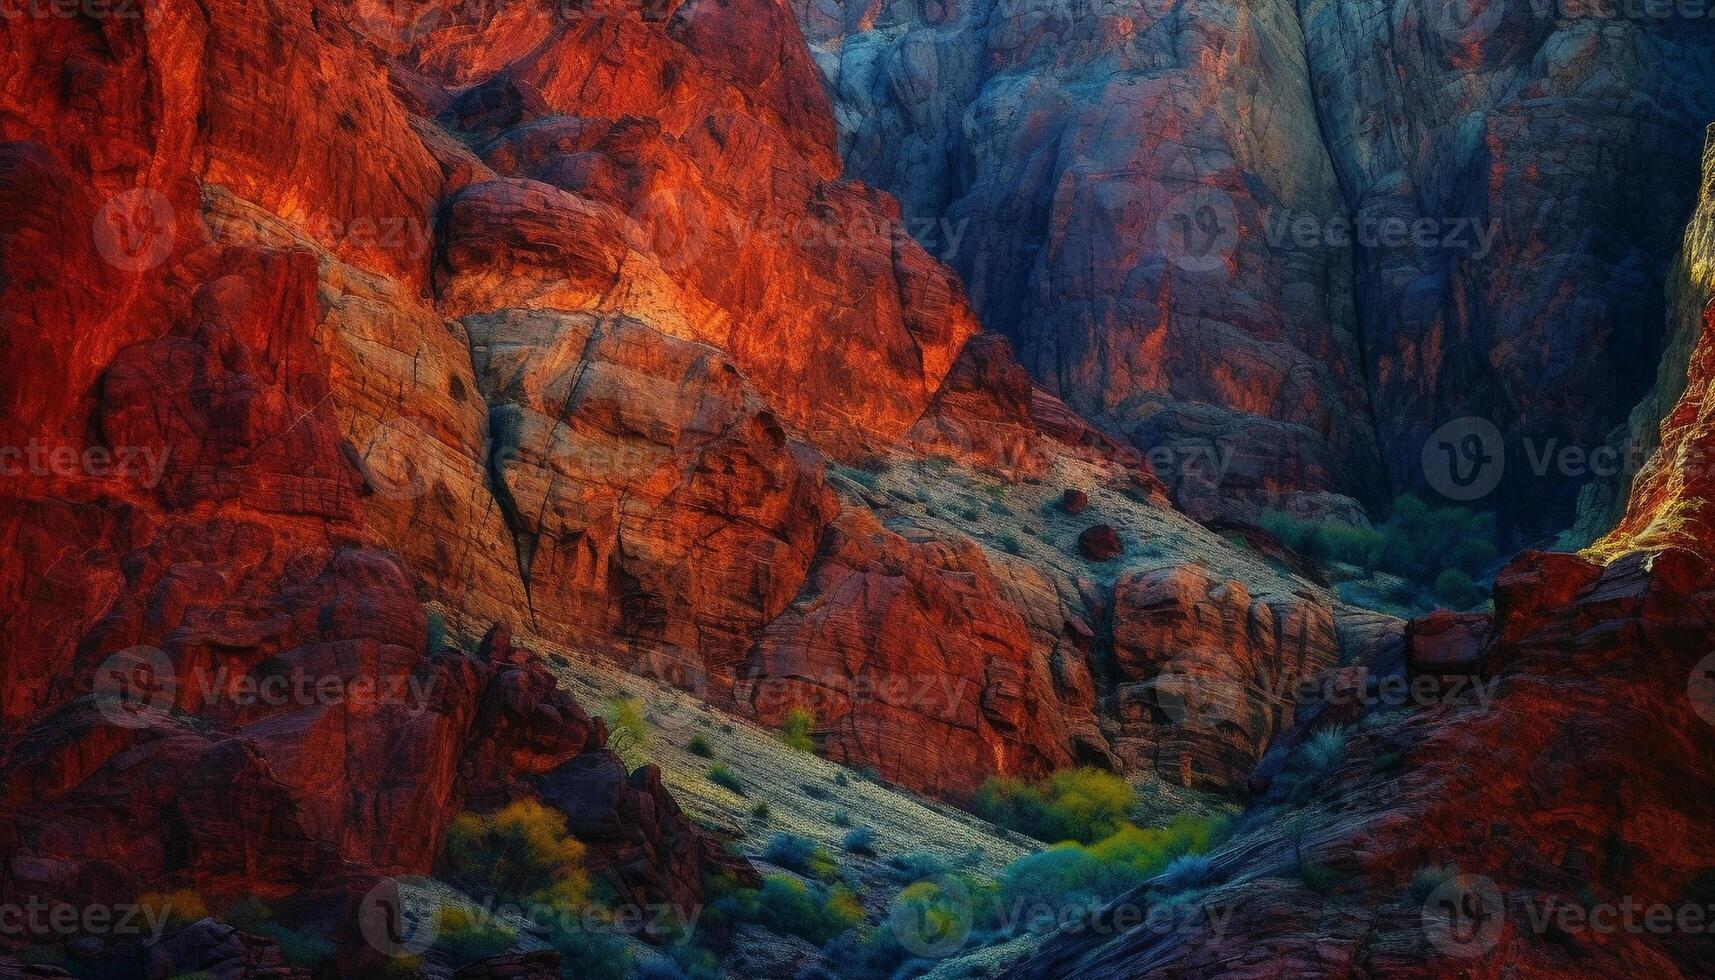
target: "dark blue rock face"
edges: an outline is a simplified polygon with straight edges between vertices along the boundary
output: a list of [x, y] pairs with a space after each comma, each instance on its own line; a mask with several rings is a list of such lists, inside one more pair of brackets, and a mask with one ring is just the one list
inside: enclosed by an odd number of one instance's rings
[[[1409, 489], [1504, 511], [1525, 534], [1566, 525], [1578, 486], [1596, 475], [1551, 459], [1568, 446], [1596, 449], [1648, 387], [1656, 369], [1666, 315], [1665, 284], [1694, 197], [1703, 127], [1715, 114], [1715, 27], [1688, 11], [1564, 10], [1526, 3], [1396, 0], [1380, 8], [1331, 0], [1280, 2], [1053, 0], [794, 0], [835, 102], [848, 171], [899, 195], [921, 238], [963, 275], [986, 326], [1009, 336], [1038, 380], [1103, 426], [1157, 453], [1178, 503], [1199, 516], [1252, 516], [1261, 505], [1342, 515]], [[1438, 430], [1466, 417], [1494, 424], [1504, 469], [1469, 494], [1432, 473]]]

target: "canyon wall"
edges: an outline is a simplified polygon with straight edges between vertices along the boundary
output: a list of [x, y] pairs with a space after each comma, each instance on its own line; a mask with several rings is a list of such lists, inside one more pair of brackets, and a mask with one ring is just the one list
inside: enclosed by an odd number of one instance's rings
[[[1202, 474], [1172, 480], [1177, 501], [1194, 513], [1251, 516], [1259, 505], [1344, 514], [1336, 494], [1374, 507], [1389, 494], [1415, 490], [1501, 510], [1526, 538], [1565, 528], [1587, 473], [1526, 466], [1532, 452], [1598, 448], [1647, 388], [1662, 342], [1664, 277], [1693, 197], [1701, 130], [1714, 112], [1715, 33], [1706, 19], [1516, 4], [1397, 0], [1377, 10], [1339, 2], [1244, 6], [1199, 0], [1161, 3], [801, 0], [795, 5], [834, 99], [849, 172], [898, 194], [926, 242], [962, 273], [985, 325], [1010, 335], [1037, 379], [1114, 434], [1168, 455], [1211, 444], [1239, 460], [1217, 488]], [[1474, 432], [1511, 464], [1476, 491], [1431, 477], [1436, 443]]]

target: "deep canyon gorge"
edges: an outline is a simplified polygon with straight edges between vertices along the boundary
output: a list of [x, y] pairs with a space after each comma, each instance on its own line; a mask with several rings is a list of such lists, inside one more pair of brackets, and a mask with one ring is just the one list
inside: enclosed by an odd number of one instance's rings
[[[0, 6], [0, 244], [0, 977], [1715, 977], [1715, 820], [1715, 142], [1715, 24], [1693, 6], [1353, 0], [95, 0]], [[1631, 909], [1666, 910], [1665, 926], [1598, 926]]]

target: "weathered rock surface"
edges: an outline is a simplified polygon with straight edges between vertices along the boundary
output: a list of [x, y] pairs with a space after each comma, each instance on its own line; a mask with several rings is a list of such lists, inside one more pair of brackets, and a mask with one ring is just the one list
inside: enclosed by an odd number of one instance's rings
[[764, 631], [751, 654], [736, 697], [763, 722], [777, 725], [793, 706], [813, 709], [820, 750], [831, 759], [873, 766], [883, 778], [932, 794], [965, 797], [990, 774], [1042, 775], [1073, 760], [1059, 688], [1050, 664], [980, 548], [966, 539], [907, 538], [886, 529], [864, 510], [845, 513], [829, 530], [805, 593]]
[[[1572, 556], [1528, 553], [1515, 561], [1497, 588], [1495, 626], [1476, 687], [1400, 711], [1385, 707], [1348, 732], [1337, 765], [1317, 778], [1303, 818], [1262, 819], [1215, 858], [1214, 886], [1199, 897], [1200, 906], [1230, 913], [1219, 932], [1200, 922], [1175, 930], [1069, 931], [1014, 968], [1007, 976], [1269, 976], [1330, 970], [1394, 976], [1525, 976], [1706, 975], [1713, 964], [1699, 936], [1674, 929], [1560, 929], [1554, 903], [1582, 908], [1699, 904], [1708, 868], [1715, 865], [1700, 801], [1715, 782], [1705, 680], [1696, 669], [1715, 626], [1715, 573], [1707, 559], [1680, 548], [1651, 554], [1631, 553], [1605, 567]], [[1487, 897], [1489, 917], [1451, 927], [1435, 897], [1468, 894]], [[1446, 892], [1412, 890], [1421, 869], [1452, 866], [1463, 876]], [[1330, 887], [1314, 893], [1299, 879], [1298, 860], [1329, 868]], [[1141, 892], [1127, 901], [1153, 902]]]
[[985, 325], [1014, 339], [1024, 365], [1053, 393], [1112, 433], [1180, 459], [1205, 452], [1244, 463], [1220, 493], [1199, 493], [1204, 474], [1173, 490], [1201, 518], [1309, 492], [1333, 492], [1376, 502], [1384, 490], [1354, 329], [1350, 248], [1267, 240], [1279, 217], [1340, 211], [1343, 199], [1328, 155], [1315, 135], [1318, 124], [1299, 23], [1290, 4], [1108, 5], [896, 2], [877, 5], [802, 0], [795, 5], [834, 99], [849, 171], [900, 196], [914, 229], [963, 276]]
[[1153, 769], [1169, 780], [1228, 792], [1241, 787], [1277, 735], [1293, 727], [1296, 691], [1301, 680], [1326, 676], [1339, 662], [1339, 651], [1332, 609], [1308, 595], [1254, 597], [1240, 582], [1215, 580], [1202, 567], [1187, 565], [1122, 576], [1116, 585], [1112, 613], [1112, 637], [1120, 734], [1115, 740], [1116, 753], [1133, 768]]
[[1397, 1], [1375, 10], [1334, 3], [1246, 6], [1223, 3], [1124, 4], [797, 0], [794, 5], [834, 101], [849, 172], [900, 195], [912, 227], [964, 277], [986, 325], [1015, 339], [1023, 363], [1052, 391], [1112, 432], [1180, 459], [1211, 451], [1231, 464], [1168, 481], [1177, 501], [1198, 517], [1248, 516], [1259, 503], [1321, 513], [1338, 493], [1373, 504], [1389, 490], [1426, 489], [1423, 446], [1441, 424], [1470, 415], [1495, 422], [1512, 465], [1484, 504], [1501, 506], [1529, 532], [1559, 530], [1587, 473], [1533, 472], [1524, 455], [1549, 443], [1595, 449], [1645, 389], [1659, 349], [1663, 279], [1691, 199], [1700, 131], [1715, 111], [1707, 80], [1715, 75], [1708, 19], [1546, 15], [1519, 5]]

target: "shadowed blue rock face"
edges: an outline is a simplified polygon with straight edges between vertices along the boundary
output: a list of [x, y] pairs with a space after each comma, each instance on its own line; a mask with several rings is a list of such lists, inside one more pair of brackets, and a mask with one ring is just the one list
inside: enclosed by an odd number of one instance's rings
[[1532, 464], [1570, 444], [1593, 450], [1624, 417], [1654, 376], [1665, 316], [1664, 285], [1695, 192], [1702, 128], [1715, 114], [1715, 30], [1709, 18], [1552, 9], [1519, 0], [1400, 0], [1379, 6], [1334, 0], [1234, 4], [1223, 0], [793, 0], [836, 104], [848, 171], [897, 194], [925, 241], [963, 275], [985, 324], [1010, 336], [1037, 379], [1106, 427], [1171, 460], [1210, 451], [1233, 461], [1219, 476], [1184, 468], [1166, 474], [1181, 504], [1198, 515], [1252, 515], [1259, 504], [1338, 513], [1410, 489], [1429, 490], [1424, 449], [1445, 422], [1474, 415], [1498, 426], [1508, 467], [1492, 489], [1465, 503], [1498, 507], [1528, 532], [1566, 525], [1577, 486], [1592, 475]]

